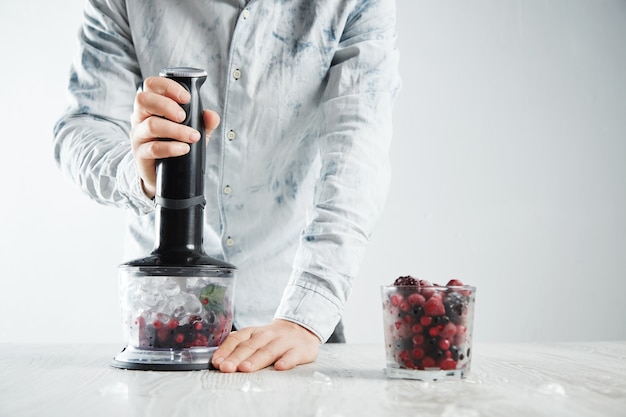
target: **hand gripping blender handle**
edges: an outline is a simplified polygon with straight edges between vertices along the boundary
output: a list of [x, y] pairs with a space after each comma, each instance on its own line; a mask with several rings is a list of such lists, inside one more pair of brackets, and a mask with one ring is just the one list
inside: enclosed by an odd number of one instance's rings
[[186, 209], [205, 202], [204, 195], [204, 171], [206, 152], [206, 142], [203, 109], [199, 92], [200, 88], [207, 78], [206, 70], [186, 67], [175, 67], [162, 69], [159, 75], [176, 81], [189, 91], [191, 98], [189, 103], [180, 106], [185, 110], [187, 117], [183, 123], [199, 131], [201, 135], [201, 139], [195, 143], [190, 145], [190, 150], [188, 154], [178, 157], [162, 159], [157, 161], [156, 203], [162, 207], [170, 209]]

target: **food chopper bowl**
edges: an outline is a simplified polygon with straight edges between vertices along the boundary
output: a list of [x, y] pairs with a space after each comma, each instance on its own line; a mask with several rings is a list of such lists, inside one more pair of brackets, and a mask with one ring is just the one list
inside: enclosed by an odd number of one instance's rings
[[194, 370], [209, 369], [213, 353], [231, 331], [233, 318], [233, 297], [235, 282], [235, 270], [214, 265], [170, 266], [131, 266], [126, 264], [119, 267], [120, 293], [120, 302], [124, 339], [126, 346], [115, 358], [111, 365], [116, 368], [142, 370]]

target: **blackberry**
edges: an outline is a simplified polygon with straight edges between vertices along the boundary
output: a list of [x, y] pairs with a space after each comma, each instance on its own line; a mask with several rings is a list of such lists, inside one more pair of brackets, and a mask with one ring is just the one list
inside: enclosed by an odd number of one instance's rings
[[462, 315], [466, 306], [466, 300], [464, 296], [458, 292], [449, 292], [444, 302], [445, 311], [447, 316], [449, 320], [456, 324], [460, 324]]
[[411, 276], [402, 276], [400, 277], [399, 277], [395, 280], [393, 285], [396, 286], [419, 286], [419, 281], [413, 277]]

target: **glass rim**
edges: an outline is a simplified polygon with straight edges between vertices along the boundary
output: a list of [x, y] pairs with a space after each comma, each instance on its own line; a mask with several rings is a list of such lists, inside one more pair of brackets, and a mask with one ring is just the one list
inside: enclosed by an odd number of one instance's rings
[[392, 284], [388, 285], [381, 285], [380, 287], [383, 289], [399, 288], [400, 289], [408, 289], [412, 288], [419, 289], [437, 289], [441, 290], [446, 289], [455, 289], [472, 290], [476, 290], [476, 286], [469, 285], [457, 286], [435, 285], [434, 284], [430, 285], [395, 285]]

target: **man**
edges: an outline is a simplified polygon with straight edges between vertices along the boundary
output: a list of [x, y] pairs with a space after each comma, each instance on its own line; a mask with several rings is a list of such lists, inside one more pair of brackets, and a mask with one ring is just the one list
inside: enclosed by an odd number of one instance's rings
[[213, 364], [223, 372], [254, 371], [272, 364], [281, 371], [315, 360], [320, 342], [342, 338], [340, 318], [376, 220], [382, 211], [389, 182], [388, 150], [392, 131], [392, 104], [399, 85], [395, 39], [395, 0], [215, 0], [178, 2], [142, 0], [90, 0], [86, 6], [78, 56], [72, 66], [69, 88], [72, 102], [55, 128], [55, 156], [61, 168], [91, 199], [130, 210], [126, 253], [129, 259], [145, 256], [153, 247], [154, 226], [155, 160], [184, 154], [201, 135], [180, 123], [184, 118], [180, 105], [189, 100], [189, 94], [176, 82], [155, 76], [161, 68], [177, 66], [204, 68], [209, 75], [201, 90], [208, 141], [206, 170], [205, 251], [238, 267], [234, 324], [236, 329], [213, 355]]

